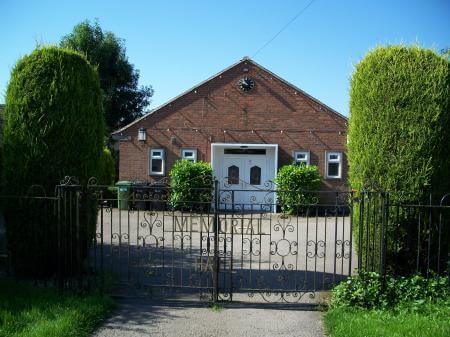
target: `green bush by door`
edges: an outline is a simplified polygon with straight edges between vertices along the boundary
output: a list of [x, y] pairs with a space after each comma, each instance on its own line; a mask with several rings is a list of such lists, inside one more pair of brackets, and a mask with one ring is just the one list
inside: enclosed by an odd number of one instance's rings
[[320, 186], [320, 175], [317, 166], [301, 164], [292, 164], [290, 165], [286, 165], [280, 168], [275, 179], [277, 194], [277, 199], [282, 211], [290, 214], [298, 211], [300, 207], [304, 207], [309, 204], [317, 202], [317, 196], [314, 192]]
[[207, 210], [211, 205], [213, 194], [213, 183], [214, 185], [213, 171], [210, 164], [205, 162], [194, 162], [186, 160], [179, 160], [174, 165], [169, 173], [170, 179], [170, 192], [169, 203], [174, 209], [195, 210]]

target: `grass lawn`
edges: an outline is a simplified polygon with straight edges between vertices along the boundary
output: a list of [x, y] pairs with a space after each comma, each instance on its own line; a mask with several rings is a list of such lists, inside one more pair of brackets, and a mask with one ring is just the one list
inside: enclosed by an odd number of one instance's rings
[[395, 314], [389, 311], [367, 310], [341, 307], [329, 310], [325, 315], [324, 319], [327, 332], [329, 336], [334, 337], [438, 337], [446, 337], [450, 336], [450, 311], [448, 307], [441, 307], [435, 306], [430, 308], [424, 313], [402, 312]]
[[70, 294], [59, 295], [55, 289], [49, 288], [39, 288], [16, 282], [0, 280], [0, 337], [58, 337], [62, 336], [69, 337], [76, 337], [87, 336], [93, 331], [100, 321], [108, 315], [114, 306], [113, 300], [108, 297], [92, 294], [81, 296]]

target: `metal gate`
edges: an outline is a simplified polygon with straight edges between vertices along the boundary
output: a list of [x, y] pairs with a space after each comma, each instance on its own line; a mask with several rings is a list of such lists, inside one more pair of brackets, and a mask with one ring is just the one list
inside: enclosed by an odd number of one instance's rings
[[[122, 291], [168, 295], [174, 292], [198, 296], [213, 301], [256, 301], [301, 303], [315, 301], [316, 296], [359, 270], [402, 276], [420, 273], [426, 277], [448, 274], [450, 285], [450, 194], [425, 196], [425, 200], [398, 199], [406, 193], [396, 193], [395, 199], [383, 191], [284, 191], [274, 188], [269, 181], [260, 189], [241, 181], [230, 184], [216, 182], [211, 189], [189, 189], [184, 195], [164, 182], [150, 184], [136, 183], [126, 186], [98, 186], [94, 179], [80, 184], [76, 179], [67, 177], [55, 189], [56, 194], [48, 197], [43, 188], [33, 184], [26, 196], [0, 196], [14, 212], [24, 231], [24, 239], [42, 243], [42, 249], [56, 254], [47, 255], [43, 266], [37, 246], [33, 245], [29, 275], [51, 278], [62, 288], [82, 288], [112, 279], [116, 294]], [[48, 274], [42, 274], [42, 265]]]
[[[313, 301], [318, 291], [326, 290], [350, 274], [357, 265], [352, 248], [352, 206], [353, 200], [351, 192], [315, 192], [304, 202], [290, 206], [283, 210], [275, 197], [281, 193], [267, 185], [267, 189], [220, 189], [217, 181], [213, 189], [194, 191], [204, 197], [196, 200], [181, 200], [171, 197], [172, 192], [169, 186], [160, 182], [151, 185], [135, 184], [131, 187], [129, 199], [119, 200], [111, 188], [90, 184], [87, 191], [97, 199], [99, 207], [96, 232], [91, 257], [93, 271], [111, 274], [119, 289], [130, 291], [141, 290], [165, 294], [175, 291], [188, 294], [199, 293], [201, 297], [214, 301], [223, 300], [285, 302]], [[237, 204], [235, 200], [238, 193], [246, 193], [248, 201]], [[302, 193], [299, 191], [285, 191], [282, 193]]]

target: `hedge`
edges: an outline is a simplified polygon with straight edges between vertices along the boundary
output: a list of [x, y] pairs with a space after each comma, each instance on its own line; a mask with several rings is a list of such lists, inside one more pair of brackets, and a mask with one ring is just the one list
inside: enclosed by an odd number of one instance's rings
[[98, 183], [102, 185], [113, 185], [115, 181], [116, 177], [116, 169], [115, 162], [110, 150], [106, 146], [102, 152], [100, 162], [100, 166], [98, 178]]
[[210, 164], [205, 162], [193, 162], [186, 160], [179, 160], [174, 165], [169, 173], [171, 190], [170, 192], [169, 203], [173, 208], [183, 210], [206, 210], [209, 208], [212, 201], [214, 180], [213, 177], [213, 172]]
[[351, 80], [350, 91], [350, 106], [348, 155], [350, 183], [353, 189], [378, 188], [390, 192], [391, 201], [407, 199], [421, 200], [426, 192], [445, 192], [450, 190], [450, 179], [447, 179], [450, 172], [450, 116], [450, 69], [448, 59], [429, 49], [422, 49], [416, 46], [391, 46], [376, 48], [368, 53], [356, 67]]
[[[76, 176], [81, 184], [86, 183], [91, 176], [98, 176], [103, 143], [104, 129], [101, 94], [97, 70], [90, 65], [84, 56], [74, 51], [50, 46], [36, 48], [30, 55], [25, 56], [19, 60], [12, 71], [6, 94], [6, 102], [4, 120], [4, 158], [3, 167], [6, 191], [10, 194], [23, 195], [34, 193], [53, 195], [56, 186], [64, 176]], [[52, 205], [41, 205], [43, 202], [26, 202], [21, 199], [16, 199], [9, 202], [5, 210], [8, 238], [16, 275], [48, 276], [55, 272], [56, 264], [56, 225]], [[94, 212], [94, 205], [86, 205], [79, 212]], [[29, 191], [30, 186], [36, 184], [42, 186], [37, 192]], [[95, 219], [94, 213], [88, 218]]]
[[[350, 109], [348, 141], [349, 180], [352, 188], [358, 190], [388, 191], [391, 204], [399, 202], [412, 203], [428, 202], [428, 194], [432, 192], [437, 198], [450, 190], [450, 122], [450, 64], [448, 58], [437, 54], [435, 51], [414, 46], [400, 46], [377, 47], [368, 53], [356, 67], [351, 79], [350, 92]], [[409, 226], [414, 226], [415, 220], [407, 213], [399, 215], [398, 227], [391, 218], [386, 235], [394, 241], [389, 243], [399, 247], [398, 251], [391, 253], [397, 256], [387, 256], [387, 261], [401, 261], [396, 265], [387, 265], [388, 269], [395, 273], [401, 263], [405, 268], [409, 261], [414, 261], [413, 249], [407, 236]], [[359, 227], [356, 220], [354, 227], [357, 240]], [[379, 236], [379, 228], [372, 224], [374, 232]], [[354, 214], [360, 214], [356, 208]]]
[[275, 179], [275, 182], [277, 186], [277, 202], [281, 207], [282, 211], [290, 214], [295, 212], [306, 205], [317, 202], [318, 198], [314, 191], [317, 190], [320, 184], [320, 174], [317, 166], [301, 164], [292, 164], [283, 166], [280, 168]]

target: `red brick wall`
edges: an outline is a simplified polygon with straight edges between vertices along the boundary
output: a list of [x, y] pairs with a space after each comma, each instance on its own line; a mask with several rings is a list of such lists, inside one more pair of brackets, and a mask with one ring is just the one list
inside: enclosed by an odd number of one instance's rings
[[[211, 142], [247, 143], [271, 143], [279, 145], [279, 166], [293, 162], [293, 150], [309, 150], [311, 154], [311, 164], [317, 165], [323, 178], [325, 174], [325, 151], [346, 151], [346, 120], [273, 76], [249, 61], [243, 61], [192, 91], [131, 126], [122, 132], [122, 136], [130, 136], [131, 140], [120, 141], [120, 172], [119, 176], [121, 180], [151, 180], [162, 178], [148, 176], [148, 148], [164, 148], [166, 156], [166, 174], [176, 160], [180, 158], [181, 148], [197, 148], [198, 160], [210, 161]], [[347, 162], [344, 154], [343, 172], [342, 179], [323, 179], [323, 188], [334, 188], [343, 186], [347, 179]], [[244, 76], [249, 76], [255, 79], [255, 87], [248, 93], [241, 93], [237, 87], [237, 81]], [[137, 139], [138, 129], [142, 127], [147, 128], [147, 141], [141, 144]], [[171, 144], [171, 136], [176, 137], [176, 144]]]

